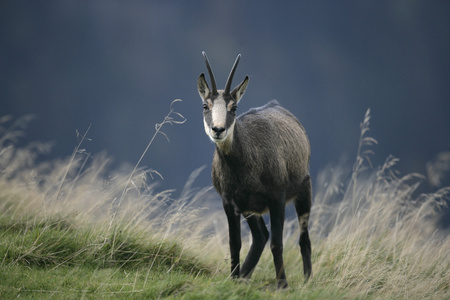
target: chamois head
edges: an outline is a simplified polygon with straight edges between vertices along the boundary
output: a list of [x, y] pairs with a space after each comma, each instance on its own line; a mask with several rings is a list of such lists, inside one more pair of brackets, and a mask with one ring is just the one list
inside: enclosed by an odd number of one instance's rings
[[236, 114], [237, 104], [246, 90], [248, 84], [249, 78], [248, 76], [237, 86], [231, 91], [230, 90], [234, 74], [240, 58], [240, 55], [238, 55], [230, 73], [224, 90], [218, 90], [216, 84], [215, 78], [208, 60], [206, 53], [202, 51], [209, 74], [211, 83], [211, 90], [205, 80], [205, 76], [202, 72], [198, 79], [198, 92], [203, 101], [204, 125], [206, 134], [209, 136], [212, 141], [216, 143], [219, 147], [227, 145], [232, 139], [233, 132]]

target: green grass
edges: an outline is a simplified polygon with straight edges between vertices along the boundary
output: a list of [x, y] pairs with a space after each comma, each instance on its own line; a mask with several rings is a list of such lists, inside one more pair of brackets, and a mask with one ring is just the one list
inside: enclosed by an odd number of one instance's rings
[[[46, 145], [38, 144], [18, 149], [14, 145], [24, 123], [1, 119], [0, 127], [0, 299], [25, 298], [86, 299], [110, 298], [153, 299], [163, 298], [208, 299], [450, 299], [450, 238], [436, 229], [435, 222], [439, 209], [449, 198], [450, 188], [442, 188], [433, 193], [419, 195], [416, 191], [424, 176], [414, 174], [400, 176], [394, 170], [396, 159], [389, 157], [383, 166], [369, 169], [369, 147], [376, 141], [366, 136], [370, 118], [368, 113], [361, 127], [361, 139], [357, 158], [353, 168], [340, 164], [324, 169], [315, 181], [315, 197], [311, 216], [310, 231], [313, 244], [313, 276], [308, 282], [304, 281], [300, 252], [297, 244], [298, 226], [295, 218], [286, 220], [284, 257], [290, 289], [277, 292], [271, 252], [266, 248], [251, 280], [230, 280], [229, 275], [229, 256], [226, 219], [222, 211], [208, 210], [208, 201], [214, 201], [214, 190], [194, 188], [195, 171], [178, 199], [174, 199], [171, 191], [157, 191], [151, 178], [152, 172], [134, 167], [119, 171], [107, 171], [107, 157], [101, 155], [91, 158], [81, 147], [84, 135], [72, 156], [65, 160], [34, 163], [38, 153], [47, 149]], [[244, 232], [242, 258], [248, 250], [251, 238]], [[165, 123], [174, 121], [169, 114], [157, 128], [157, 133]]]
[[[209, 298], [227, 299], [238, 298], [284, 297], [300, 293], [308, 299], [315, 295], [330, 295], [330, 291], [318, 289], [303, 290], [303, 284], [284, 293], [276, 292], [275, 287], [270, 268], [263, 271], [264, 276], [256, 276], [251, 282], [236, 282], [229, 279], [226, 271], [217, 268], [217, 262], [204, 261], [180, 246], [181, 242], [176, 243], [167, 241], [152, 240], [143, 235], [143, 231], [139, 232], [117, 233], [115, 237], [111, 236], [107, 237], [101, 227], [93, 228], [72, 225], [68, 218], [48, 220], [42, 223], [34, 223], [7, 217], [3, 214], [2, 218], [0, 255], [2, 259], [0, 277], [0, 297], [4, 299], [20, 297], [35, 297], [78, 298], [82, 297], [93, 298], [103, 297], [136, 298], [158, 298], [162, 297]], [[292, 270], [298, 281], [303, 280], [298, 270]], [[271, 265], [266, 256], [264, 265]], [[334, 296], [338, 296], [339, 292], [335, 290]]]

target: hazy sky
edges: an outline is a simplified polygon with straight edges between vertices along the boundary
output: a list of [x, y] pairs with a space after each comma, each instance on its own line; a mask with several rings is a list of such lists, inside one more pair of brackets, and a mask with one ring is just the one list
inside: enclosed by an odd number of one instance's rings
[[210, 167], [214, 146], [203, 131], [201, 102], [195, 85], [199, 74], [206, 71], [201, 51], [207, 52], [220, 87], [224, 84], [236, 55], [243, 54], [233, 84], [238, 84], [246, 75], [250, 75], [250, 84], [239, 106], [240, 112], [276, 99], [295, 114], [307, 129], [312, 145], [311, 172], [314, 180], [319, 170], [345, 156], [352, 162], [358, 146], [359, 126], [367, 109], [371, 108], [371, 135], [380, 143], [374, 147], [376, 163], [382, 163], [389, 154], [400, 158], [399, 168], [403, 171], [424, 173], [426, 162], [432, 160], [440, 151], [450, 151], [450, 1], [444, 1], [200, 1], [12, 1], [2, 0], [0, 6], [0, 115], [12, 114], [17, 117], [31, 113], [36, 117], [27, 131], [26, 141], [53, 141], [54, 145], [50, 158], [70, 155], [77, 143], [76, 130], [83, 132], [91, 125], [88, 136], [93, 140], [83, 145], [93, 156], [104, 150], [114, 159], [115, 167], [124, 162], [136, 163], [154, 132], [155, 123], [161, 122], [174, 99], [183, 99], [174, 108], [188, 119], [184, 125], [168, 126], [163, 129], [170, 139], [170, 143], [161, 135], [151, 147], [142, 164], [159, 171], [165, 178], [162, 187], [180, 190], [191, 172], [202, 165], [208, 165], [198, 180], [200, 187], [210, 184]]

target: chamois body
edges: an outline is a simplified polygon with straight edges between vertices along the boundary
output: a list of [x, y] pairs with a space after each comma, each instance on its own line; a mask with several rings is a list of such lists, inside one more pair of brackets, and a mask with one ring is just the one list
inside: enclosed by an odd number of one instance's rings
[[[303, 126], [291, 113], [274, 100], [261, 107], [252, 109], [236, 118], [237, 104], [245, 92], [249, 80], [248, 76], [231, 91], [231, 82], [240, 57], [238, 56], [228, 78], [225, 89], [218, 90], [210, 64], [205, 53], [203, 53], [210, 77], [212, 88], [207, 85], [203, 72], [198, 79], [198, 92], [203, 101], [203, 116], [205, 132], [216, 145], [212, 166], [212, 178], [214, 187], [221, 196], [228, 222], [231, 263], [231, 276], [250, 278], [269, 239], [269, 233], [261, 214], [269, 212], [271, 227], [271, 249], [274, 261], [278, 288], [287, 288], [287, 284], [283, 260], [283, 232], [286, 203], [293, 201], [297, 212], [300, 228], [300, 237], [299, 242], [303, 263], [304, 274], [308, 279], [312, 273], [311, 258], [311, 246], [308, 230], [308, 224], [311, 205], [311, 184], [309, 172], [310, 144]], [[241, 269], [240, 257], [241, 243], [241, 214], [245, 217], [252, 234], [252, 244]]]
[[291, 113], [279, 105], [277, 101], [273, 100], [264, 106], [252, 109], [236, 118], [232, 144], [230, 149], [224, 150], [217, 145], [212, 164], [212, 173], [213, 185], [221, 196], [227, 198], [239, 213], [252, 213], [261, 214], [268, 211], [268, 203], [275, 193], [285, 192], [288, 201], [293, 199], [300, 191], [303, 181], [309, 176], [308, 169], [310, 153], [310, 148], [308, 139], [302, 125]]

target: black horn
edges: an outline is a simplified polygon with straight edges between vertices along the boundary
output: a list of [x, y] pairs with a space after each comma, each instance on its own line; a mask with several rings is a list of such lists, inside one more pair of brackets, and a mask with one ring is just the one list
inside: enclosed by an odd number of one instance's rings
[[214, 75], [207, 56], [205, 52], [203, 51], [202, 53], [205, 59], [205, 61], [210, 77], [212, 92], [212, 94], [216, 95], [218, 94], [217, 89], [217, 87]]
[[225, 95], [229, 94], [230, 92], [232, 82], [234, 74], [238, 64], [241, 55], [239, 54], [236, 59], [231, 71], [228, 78], [224, 92]]

